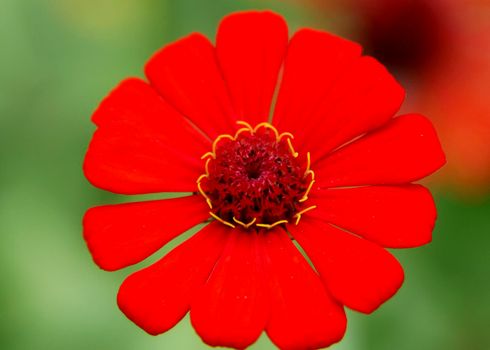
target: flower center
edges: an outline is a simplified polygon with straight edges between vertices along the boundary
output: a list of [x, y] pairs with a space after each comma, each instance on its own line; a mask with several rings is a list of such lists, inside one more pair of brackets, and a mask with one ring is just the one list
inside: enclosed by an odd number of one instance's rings
[[205, 154], [202, 159], [207, 158], [205, 166], [206, 173], [201, 175], [197, 181], [200, 193], [204, 196], [211, 210], [209, 214], [224, 224], [233, 227], [240, 225], [247, 229], [252, 227], [259, 228], [269, 228], [286, 223], [294, 217], [298, 223], [302, 213], [315, 207], [304, 207], [314, 181], [314, 174], [310, 167], [310, 157], [309, 153], [302, 157], [294, 150], [292, 143], [293, 135], [286, 133], [279, 134], [277, 130], [269, 123], [262, 123], [253, 128], [248, 123], [238, 122], [243, 128], [239, 129], [234, 136], [230, 135], [220, 135], [214, 142], [212, 151]]

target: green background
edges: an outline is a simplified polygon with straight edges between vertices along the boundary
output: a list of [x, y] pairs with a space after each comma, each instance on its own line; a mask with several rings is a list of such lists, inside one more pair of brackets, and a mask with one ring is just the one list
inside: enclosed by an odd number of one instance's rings
[[[114, 273], [103, 272], [94, 265], [81, 237], [81, 218], [88, 207], [99, 204], [120, 202], [128, 199], [95, 189], [83, 178], [81, 166], [86, 148], [95, 128], [88, 119], [103, 96], [125, 76], [141, 76], [143, 63], [159, 47], [192, 31], [200, 31], [213, 38], [218, 20], [232, 10], [270, 7], [286, 16], [292, 30], [299, 26], [318, 25], [318, 18], [306, 8], [268, 1], [228, 1], [86, 0], [0, 0], [0, 349], [206, 349], [192, 329], [187, 318], [171, 331], [158, 337], [149, 336], [126, 319], [116, 306], [115, 298], [119, 284], [130, 271], [149, 263]], [[451, 189], [438, 189], [435, 193], [439, 216], [432, 244], [422, 248], [394, 252], [405, 268], [406, 281], [399, 293], [371, 316], [350, 312], [347, 336], [335, 349], [446, 349], [490, 349], [490, 199], [482, 197], [477, 199], [461, 198]], [[264, 335], [251, 349], [267, 349], [274, 348]], [[173, 241], [152, 259], [156, 259], [177, 243]], [[333, 31], [339, 24], [322, 23]]]

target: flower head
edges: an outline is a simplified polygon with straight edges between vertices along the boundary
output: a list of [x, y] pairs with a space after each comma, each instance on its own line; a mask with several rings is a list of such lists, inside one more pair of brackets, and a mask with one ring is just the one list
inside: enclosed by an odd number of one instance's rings
[[[432, 197], [425, 187], [411, 183], [432, 173], [444, 164], [445, 158], [432, 125], [425, 117], [413, 114], [393, 118], [404, 98], [404, 90], [376, 59], [361, 55], [361, 46], [321, 31], [302, 29], [289, 38], [285, 20], [271, 12], [246, 12], [229, 15], [220, 25], [215, 46], [201, 34], [193, 34], [161, 49], [147, 63], [145, 72], [149, 82], [134, 78], [123, 81], [101, 104], [92, 118], [97, 128], [86, 155], [83, 171], [95, 186], [117, 193], [132, 194], [167, 192], [192, 192], [181, 198], [94, 207], [84, 216], [84, 236], [96, 263], [105, 270], [116, 270], [142, 261], [179, 234], [203, 222], [207, 225], [156, 263], [127, 277], [118, 292], [118, 305], [128, 318], [152, 335], [168, 331], [189, 311], [194, 329], [208, 345], [246, 348], [265, 331], [276, 346], [286, 349], [321, 348], [341, 340], [346, 326], [344, 306], [367, 314], [375, 310], [401, 287], [404, 272], [396, 259], [383, 248], [407, 248], [429, 243], [436, 213]], [[315, 267], [315, 271], [292, 242], [291, 237], [301, 245]], [[277, 86], [276, 104], [271, 108]]]

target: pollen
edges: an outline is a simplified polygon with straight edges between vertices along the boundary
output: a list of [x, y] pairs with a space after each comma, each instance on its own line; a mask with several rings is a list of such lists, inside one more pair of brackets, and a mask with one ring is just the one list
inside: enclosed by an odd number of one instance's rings
[[249, 123], [241, 121], [237, 123], [240, 127], [234, 135], [223, 134], [218, 136], [212, 144], [212, 151], [203, 155], [205, 173], [198, 178], [197, 185], [199, 192], [209, 205], [211, 217], [231, 228], [240, 227], [244, 229], [269, 229], [291, 222], [298, 222], [302, 214], [314, 208], [305, 204], [315, 182], [309, 152], [301, 156], [293, 147], [293, 135], [288, 132], [281, 133], [272, 125], [264, 122], [252, 127]]

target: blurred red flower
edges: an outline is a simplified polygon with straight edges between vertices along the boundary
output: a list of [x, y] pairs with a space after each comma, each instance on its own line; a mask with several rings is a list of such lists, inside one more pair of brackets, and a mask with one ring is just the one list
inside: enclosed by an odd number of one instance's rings
[[446, 2], [447, 9], [438, 13], [445, 16], [447, 35], [433, 65], [426, 69], [414, 91], [413, 106], [422, 110], [429, 115], [435, 124], [448, 157], [448, 165], [441, 174], [444, 180], [456, 186], [460, 191], [482, 193], [490, 191], [490, 104], [486, 95], [490, 88], [490, 21], [488, 20], [490, 12], [490, 1], [467, 1]]
[[[84, 237], [96, 263], [104, 270], [116, 270], [140, 262], [181, 233], [203, 222], [208, 225], [154, 264], [127, 277], [118, 292], [118, 304], [127, 317], [152, 335], [171, 329], [190, 309], [191, 323], [207, 345], [246, 348], [265, 331], [275, 345], [284, 349], [325, 347], [342, 339], [347, 325], [343, 306], [369, 314], [398, 291], [404, 277], [401, 265], [385, 248], [411, 248], [429, 243], [437, 211], [427, 188], [410, 183], [429, 175], [444, 164], [445, 158], [431, 123], [421, 115], [411, 114], [393, 118], [404, 98], [404, 90], [377, 60], [361, 54], [361, 46], [324, 32], [307, 29], [297, 31], [289, 41], [286, 22], [272, 12], [244, 12], [225, 17], [219, 28], [215, 47], [202, 34], [191, 35], [161, 49], [149, 60], [145, 70], [149, 83], [136, 78], [127, 79], [112, 91], [92, 116], [97, 127], [83, 164], [86, 177], [97, 187], [117, 193], [132, 194], [167, 192], [193, 192], [180, 198], [94, 207], [84, 217]], [[292, 237], [303, 247], [318, 275], [292, 242]], [[276, 104], [269, 120], [273, 96], [280, 79]]]
[[484, 95], [490, 88], [490, 23], [489, 18], [490, 2], [486, 0], [337, 0], [324, 1], [312, 0], [311, 4], [324, 9], [327, 16], [338, 11], [350, 14], [351, 29], [366, 47], [368, 51], [393, 70], [408, 88], [408, 105], [430, 117], [436, 126], [448, 158], [448, 165], [435, 180], [451, 184], [460, 192], [482, 192], [490, 190], [490, 106]]

